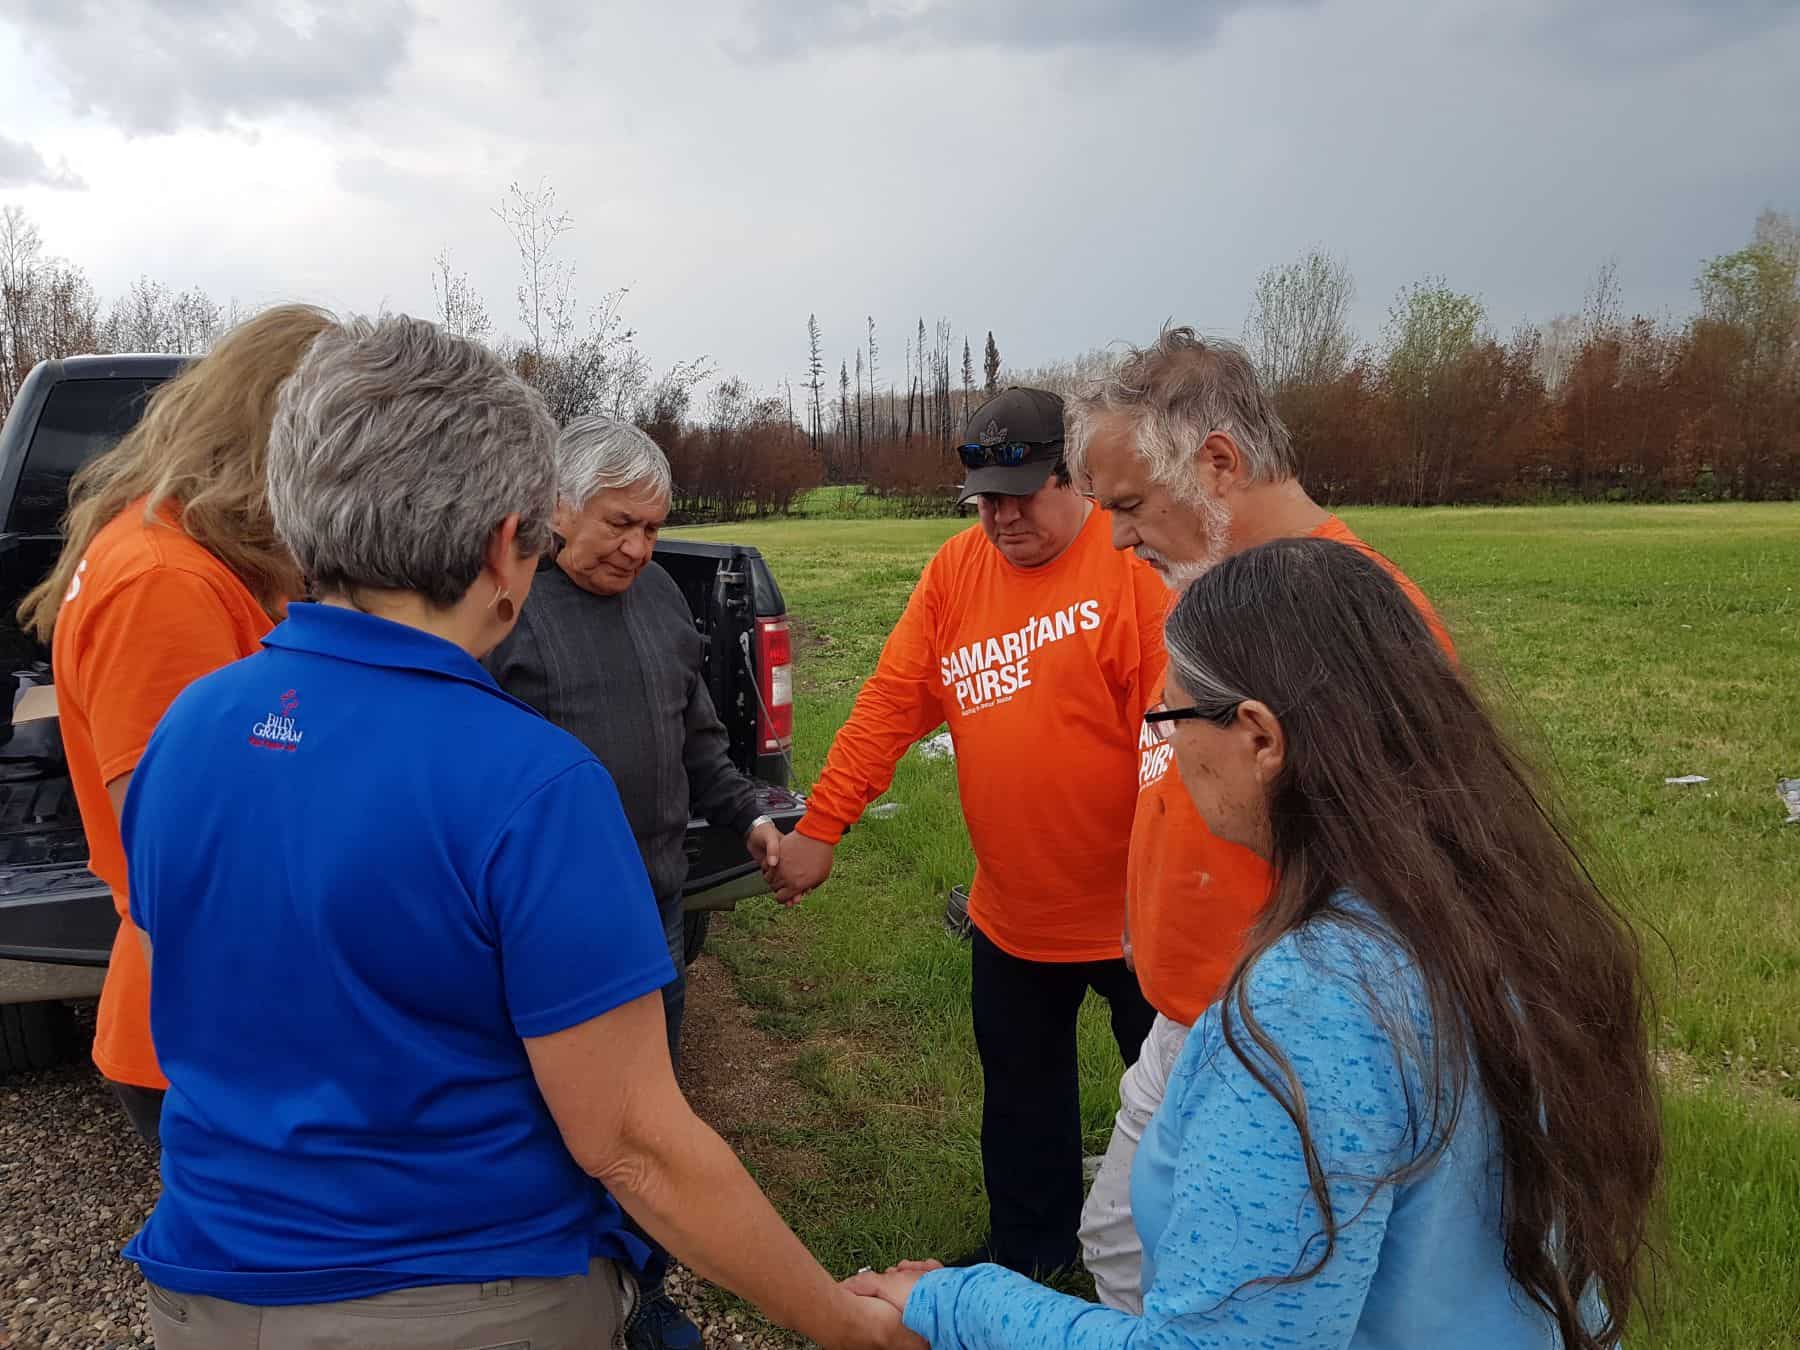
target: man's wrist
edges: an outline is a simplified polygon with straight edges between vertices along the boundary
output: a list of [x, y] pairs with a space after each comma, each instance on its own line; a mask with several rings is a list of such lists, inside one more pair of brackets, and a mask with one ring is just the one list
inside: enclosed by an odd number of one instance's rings
[[750, 823], [745, 832], [746, 836], [753, 834], [764, 825], [771, 825], [775, 823], [772, 817], [767, 814], [761, 814], [754, 818]]

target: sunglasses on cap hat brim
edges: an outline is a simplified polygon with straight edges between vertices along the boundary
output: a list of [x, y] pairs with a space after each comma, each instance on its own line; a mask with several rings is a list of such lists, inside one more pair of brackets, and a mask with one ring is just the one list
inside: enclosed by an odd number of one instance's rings
[[972, 470], [987, 467], [1014, 467], [1026, 463], [1035, 452], [1058, 450], [1061, 445], [1060, 441], [1036, 443], [1014, 441], [991, 444], [967, 443], [957, 446], [958, 456], [965, 467]]

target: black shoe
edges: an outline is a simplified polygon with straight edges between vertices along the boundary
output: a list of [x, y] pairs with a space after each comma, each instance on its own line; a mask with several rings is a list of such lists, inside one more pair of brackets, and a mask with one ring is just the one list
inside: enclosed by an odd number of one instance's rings
[[643, 1292], [626, 1325], [625, 1338], [628, 1350], [703, 1350], [704, 1342], [699, 1328], [676, 1305], [661, 1284]]

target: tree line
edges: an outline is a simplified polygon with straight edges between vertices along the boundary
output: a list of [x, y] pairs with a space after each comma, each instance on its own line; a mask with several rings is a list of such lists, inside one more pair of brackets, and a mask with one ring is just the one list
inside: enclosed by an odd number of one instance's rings
[[1294, 436], [1305, 481], [1322, 500], [1419, 505], [1574, 498], [1647, 501], [1790, 499], [1800, 495], [1800, 232], [1793, 217], [1768, 210], [1757, 221], [1748, 245], [1704, 262], [1695, 281], [1697, 311], [1683, 319], [1626, 312], [1614, 262], [1600, 266], [1578, 312], [1523, 326], [1503, 341], [1491, 331], [1482, 301], [1433, 277], [1406, 287], [1395, 298], [1378, 345], [1358, 347], [1345, 319], [1355, 286], [1345, 262], [1319, 252], [1264, 273], [1256, 284], [1243, 337]]
[[[1316, 498], [1330, 502], [1423, 505], [1558, 500], [1756, 500], [1800, 497], [1800, 229], [1791, 215], [1766, 210], [1745, 247], [1702, 263], [1694, 285], [1697, 310], [1686, 318], [1627, 313], [1614, 261], [1600, 266], [1579, 309], [1498, 337], [1482, 300], [1432, 276], [1399, 291], [1376, 341], [1361, 341], [1350, 324], [1357, 287], [1346, 259], [1316, 249], [1255, 279], [1241, 337], [1294, 440], [1303, 479]], [[965, 338], [960, 389], [952, 388], [950, 325], [918, 325], [899, 384], [880, 385], [872, 318], [866, 383], [860, 346], [853, 375], [842, 365], [836, 409], [812, 399], [809, 431], [828, 481], [859, 482], [927, 510], [941, 507], [962, 474], [950, 447], [977, 394], [1014, 382], [1070, 393], [1113, 368], [1118, 352], [1100, 347], [1064, 362], [1002, 373], [993, 336], [988, 334], [986, 373], [978, 391]], [[809, 318], [810, 370], [820, 365], [818, 323]]]
[[[1766, 211], [1744, 247], [1704, 262], [1695, 281], [1696, 312], [1685, 318], [1626, 313], [1615, 263], [1599, 268], [1579, 310], [1497, 336], [1481, 299], [1430, 277], [1401, 289], [1376, 340], [1361, 341], [1350, 324], [1357, 287], [1347, 261], [1319, 249], [1256, 278], [1241, 336], [1293, 434], [1304, 481], [1320, 500], [1418, 505], [1579, 498], [1634, 500], [1772, 499], [1800, 496], [1800, 231], [1791, 215]], [[993, 331], [982, 341], [920, 316], [894, 353], [869, 315], [834, 378], [817, 315], [807, 316], [804, 379], [762, 391], [697, 356], [654, 367], [626, 322], [624, 287], [585, 302], [565, 243], [574, 223], [548, 184], [510, 186], [491, 214], [518, 254], [511, 323], [502, 335], [485, 300], [443, 249], [431, 264], [436, 317], [455, 332], [488, 343], [542, 393], [560, 422], [598, 410], [646, 427], [670, 455], [677, 520], [728, 520], [789, 510], [803, 493], [824, 483], [861, 485], [899, 511], [944, 511], [963, 472], [952, 449], [974, 406], [1009, 382], [1071, 392], [1110, 369], [1118, 353], [1099, 347], [1068, 360], [1028, 369], [1006, 367]], [[78, 265], [52, 254], [22, 209], [0, 209], [0, 415], [37, 360], [88, 351], [201, 352], [244, 315], [236, 306], [143, 277], [106, 304]]]

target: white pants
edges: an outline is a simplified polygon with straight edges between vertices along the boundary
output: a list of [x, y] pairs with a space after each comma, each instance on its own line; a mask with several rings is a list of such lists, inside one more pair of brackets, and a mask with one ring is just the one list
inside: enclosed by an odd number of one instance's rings
[[1097, 1294], [1105, 1306], [1134, 1315], [1142, 1315], [1142, 1245], [1132, 1218], [1130, 1188], [1133, 1163], [1144, 1130], [1164, 1098], [1173, 1069], [1191, 1028], [1158, 1014], [1135, 1063], [1125, 1072], [1120, 1085], [1121, 1104], [1107, 1151], [1084, 1206], [1079, 1234], [1085, 1265], [1095, 1281]]

